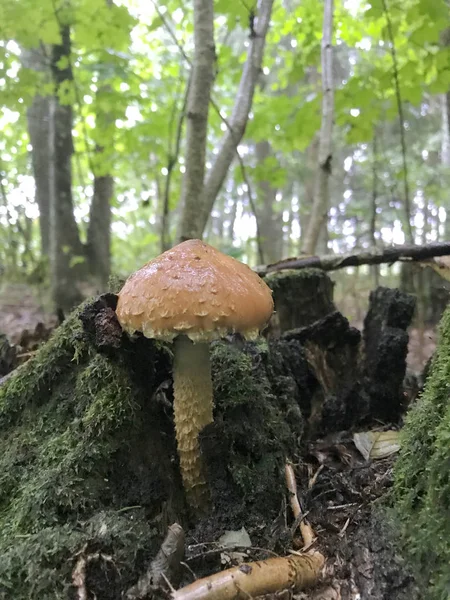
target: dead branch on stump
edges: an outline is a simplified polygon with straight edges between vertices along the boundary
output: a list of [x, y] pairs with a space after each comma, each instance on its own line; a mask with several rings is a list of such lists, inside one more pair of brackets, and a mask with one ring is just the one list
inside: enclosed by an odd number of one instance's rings
[[391, 264], [398, 261], [409, 262], [418, 262], [438, 256], [446, 256], [450, 255], [450, 242], [444, 242], [440, 243], [436, 242], [421, 246], [409, 245], [398, 246], [377, 250], [339, 255], [309, 256], [286, 259], [270, 265], [260, 266], [254, 268], [260, 276], [264, 276], [269, 273], [287, 269], [293, 269], [316, 268], [328, 271], [340, 269], [346, 267], [366, 265]]
[[325, 562], [322, 554], [317, 551], [300, 555], [293, 555], [286, 557], [271, 558], [266, 560], [242, 564], [238, 566], [199, 580], [173, 593], [172, 600], [224, 600], [247, 599], [292, 588], [299, 590], [310, 586], [317, 582], [322, 568]]

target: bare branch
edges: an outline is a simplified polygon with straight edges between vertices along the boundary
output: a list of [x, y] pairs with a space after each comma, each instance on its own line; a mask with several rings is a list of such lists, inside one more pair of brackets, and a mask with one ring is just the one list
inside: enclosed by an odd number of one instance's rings
[[437, 242], [422, 246], [409, 245], [397, 246], [373, 251], [340, 255], [310, 256], [286, 259], [270, 265], [257, 267], [255, 270], [262, 276], [271, 272], [289, 269], [318, 268], [327, 271], [335, 270], [346, 267], [365, 265], [390, 264], [399, 261], [407, 262], [416, 261], [422, 261], [433, 257], [450, 255], [450, 242], [442, 243]]

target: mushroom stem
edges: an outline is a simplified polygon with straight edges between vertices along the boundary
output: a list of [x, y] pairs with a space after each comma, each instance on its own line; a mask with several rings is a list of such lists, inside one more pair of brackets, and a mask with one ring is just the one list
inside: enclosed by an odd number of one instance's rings
[[193, 343], [186, 335], [180, 335], [174, 341], [174, 362], [173, 369], [174, 391], [174, 417], [181, 473], [188, 501], [193, 508], [201, 508], [206, 504], [208, 496], [207, 488], [198, 436], [201, 430], [207, 425], [213, 422], [213, 396], [209, 348], [209, 343]]

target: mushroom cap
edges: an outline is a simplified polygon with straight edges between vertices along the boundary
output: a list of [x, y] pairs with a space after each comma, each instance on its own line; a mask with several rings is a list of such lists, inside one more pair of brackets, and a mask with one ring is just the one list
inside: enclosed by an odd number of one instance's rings
[[149, 262], [129, 277], [119, 294], [116, 313], [121, 326], [130, 333], [140, 331], [147, 337], [169, 341], [183, 333], [195, 342], [216, 340], [230, 332], [238, 332], [248, 339], [255, 338], [269, 319], [273, 311], [272, 292], [263, 280], [246, 265], [199, 240], [194, 239], [182, 242]]

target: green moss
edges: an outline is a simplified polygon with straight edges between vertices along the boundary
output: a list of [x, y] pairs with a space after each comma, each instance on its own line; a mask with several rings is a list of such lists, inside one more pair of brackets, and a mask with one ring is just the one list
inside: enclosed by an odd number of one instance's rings
[[423, 395], [409, 415], [403, 433], [402, 450], [395, 468], [395, 481], [393, 495], [396, 514], [401, 524], [406, 547], [416, 566], [425, 588], [428, 600], [448, 600], [450, 596], [450, 396], [450, 307], [443, 316], [440, 329], [440, 339]]
[[[125, 454], [133, 431], [140, 429], [139, 390], [131, 379], [129, 369], [118, 360], [112, 360], [93, 352], [83, 334], [77, 310], [44, 346], [0, 388], [0, 598], [19, 600], [65, 598], [77, 552], [89, 541], [97, 540], [100, 548], [107, 546], [115, 529], [119, 537], [114, 549], [115, 560], [121, 554], [130, 556], [149, 545], [151, 538], [144, 513], [118, 516], [114, 509], [114, 494], [109, 485], [109, 474], [117, 455]], [[134, 568], [128, 564], [128, 575]]]
[[279, 492], [282, 487], [283, 467], [287, 456], [296, 451], [296, 434], [284, 417], [284, 403], [282, 398], [275, 395], [267, 371], [269, 352], [266, 342], [247, 344], [244, 352], [233, 345], [219, 343], [214, 346], [212, 353], [212, 365], [214, 388], [216, 427], [221, 428], [221, 436], [226, 439], [229, 455], [226, 462], [233, 481], [246, 501], [262, 502], [267, 509], [279, 508]]

